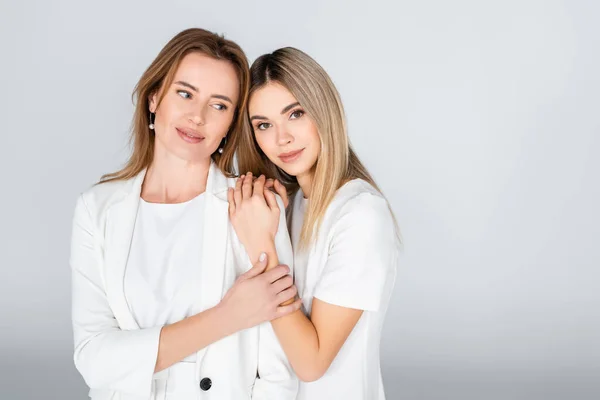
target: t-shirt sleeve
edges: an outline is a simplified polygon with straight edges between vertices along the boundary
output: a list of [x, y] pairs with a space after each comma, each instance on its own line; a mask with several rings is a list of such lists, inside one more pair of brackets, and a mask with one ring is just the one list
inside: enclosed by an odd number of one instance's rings
[[372, 311], [379, 310], [387, 283], [395, 279], [398, 243], [392, 216], [385, 199], [370, 193], [363, 193], [350, 200], [343, 207], [333, 226], [328, 258], [321, 276], [315, 288], [314, 297], [331, 304], [349, 308]]

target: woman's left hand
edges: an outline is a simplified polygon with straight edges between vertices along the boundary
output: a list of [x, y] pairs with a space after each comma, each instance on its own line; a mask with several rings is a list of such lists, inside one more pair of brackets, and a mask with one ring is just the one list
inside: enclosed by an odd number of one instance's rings
[[229, 212], [230, 219], [239, 238], [250, 256], [257, 255], [273, 246], [279, 223], [280, 211], [274, 194], [269, 190], [265, 190], [265, 176], [261, 175], [254, 183], [250, 172], [237, 180], [235, 189], [229, 188], [228, 192]]

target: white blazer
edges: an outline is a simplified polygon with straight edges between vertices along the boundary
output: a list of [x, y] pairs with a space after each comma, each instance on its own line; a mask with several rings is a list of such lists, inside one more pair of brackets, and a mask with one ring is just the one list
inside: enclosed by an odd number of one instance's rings
[[[77, 202], [73, 223], [70, 263], [72, 271], [72, 318], [75, 344], [74, 359], [76, 367], [90, 388], [90, 397], [94, 400], [117, 400], [166, 399], [178, 392], [175, 398], [232, 400], [249, 399], [295, 399], [298, 383], [269, 322], [231, 335], [197, 352], [195, 362], [180, 362], [165, 370], [154, 374], [160, 331], [162, 327], [140, 329], [130, 311], [123, 288], [124, 277], [145, 171], [130, 180], [99, 184], [82, 193]], [[248, 257], [228, 218], [227, 188], [235, 186], [235, 179], [227, 179], [213, 162], [208, 175], [203, 243], [199, 243], [203, 252], [202, 280], [197, 299], [202, 311], [217, 305], [238, 276], [252, 267]], [[278, 197], [281, 214], [276, 240], [277, 251], [281, 262], [293, 267], [293, 255], [285, 220], [283, 203]], [[209, 378], [213, 385], [207, 390], [200, 389], [200, 382]], [[184, 396], [176, 390], [188, 390]]]

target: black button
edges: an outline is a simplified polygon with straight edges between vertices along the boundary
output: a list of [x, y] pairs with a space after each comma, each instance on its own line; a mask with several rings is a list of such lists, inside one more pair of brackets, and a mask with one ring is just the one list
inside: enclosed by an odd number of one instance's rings
[[212, 382], [210, 378], [203, 378], [200, 382], [200, 388], [204, 391], [208, 391], [212, 386]]

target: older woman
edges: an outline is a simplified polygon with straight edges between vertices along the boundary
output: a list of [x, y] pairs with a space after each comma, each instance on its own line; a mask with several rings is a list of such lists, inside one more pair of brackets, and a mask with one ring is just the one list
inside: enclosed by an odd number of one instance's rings
[[[290, 268], [282, 267], [263, 272], [267, 264], [264, 254], [253, 268], [228, 219], [227, 189], [236, 185], [232, 176], [234, 151], [239, 140], [248, 88], [248, 65], [244, 53], [235, 43], [202, 29], [189, 29], [175, 36], [161, 51], [138, 82], [135, 93], [137, 100], [132, 134], [133, 152], [124, 169], [108, 175], [79, 197], [74, 214], [71, 254], [75, 364], [89, 386], [91, 399], [197, 399], [206, 396], [215, 399], [295, 399], [298, 384], [268, 321], [298, 310], [300, 301], [280, 307], [297, 293], [289, 278]], [[274, 220], [272, 230], [280, 260], [291, 265], [293, 256], [284, 218], [278, 215]]]

